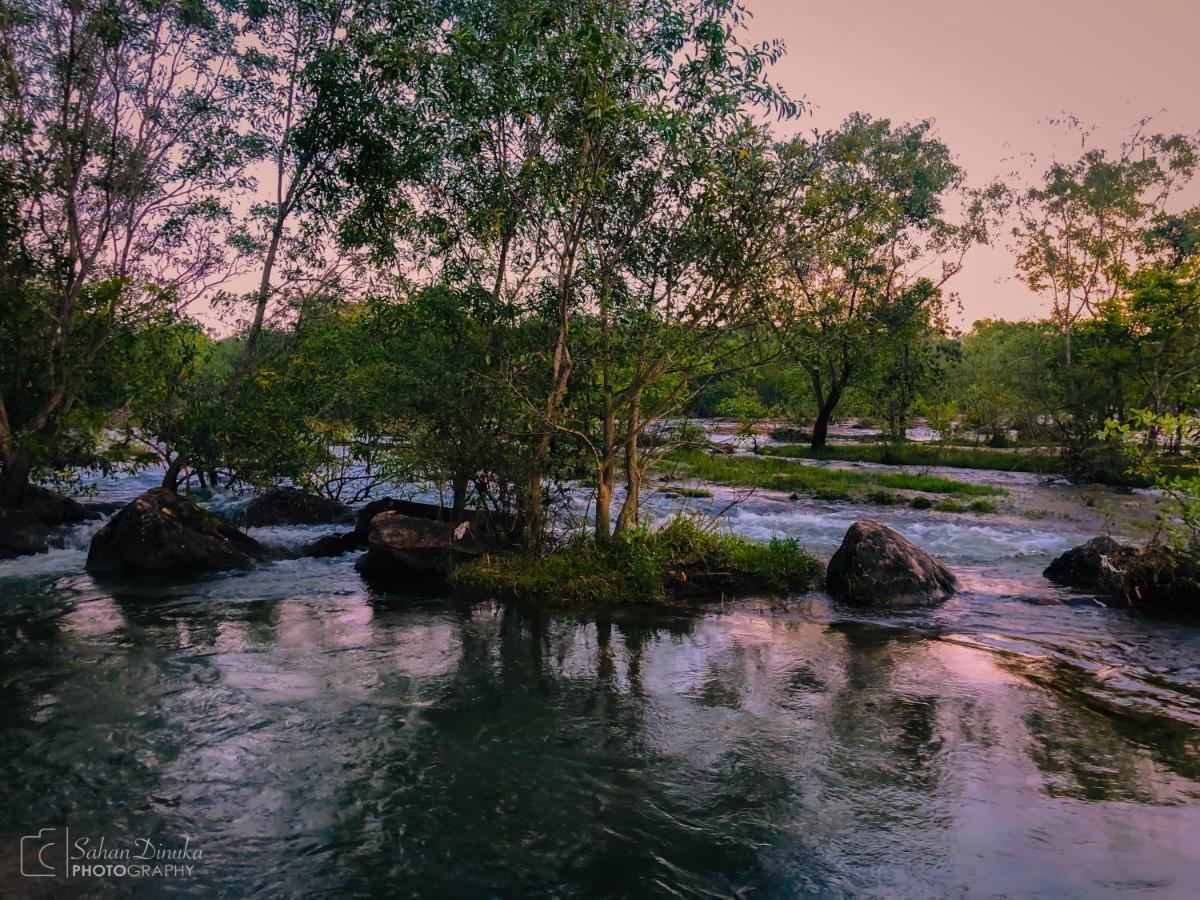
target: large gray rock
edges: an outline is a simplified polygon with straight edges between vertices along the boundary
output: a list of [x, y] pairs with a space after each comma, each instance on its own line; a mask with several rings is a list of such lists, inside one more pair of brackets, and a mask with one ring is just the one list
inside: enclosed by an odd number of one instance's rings
[[957, 588], [957, 579], [944, 565], [902, 535], [874, 520], [860, 519], [849, 528], [843, 542], [832, 558], [827, 569], [826, 584], [828, 593], [837, 600], [858, 605], [894, 608], [928, 607], [943, 603]]
[[308, 525], [346, 523], [354, 521], [355, 515], [351, 508], [337, 501], [293, 488], [275, 488], [255, 497], [248, 505], [242, 517], [243, 524], [249, 527], [284, 525]]
[[85, 568], [94, 574], [117, 575], [135, 574], [188, 575], [203, 571], [235, 569], [269, 558], [270, 554], [262, 545], [238, 530], [221, 517], [164, 488], [154, 488], [141, 495], [116, 514], [92, 539]]
[[371, 520], [367, 552], [356, 562], [356, 569], [366, 578], [388, 582], [401, 587], [412, 581], [439, 582], [448, 574], [452, 563], [478, 558], [489, 551], [487, 543], [475, 536], [468, 521], [456, 526], [449, 523], [387, 511], [377, 515]]
[[1101, 535], [1067, 551], [1050, 563], [1043, 573], [1044, 577], [1055, 583], [1081, 590], [1108, 592], [1104, 582], [1106, 574], [1106, 561], [1126, 554], [1133, 549], [1121, 544], [1108, 535]]

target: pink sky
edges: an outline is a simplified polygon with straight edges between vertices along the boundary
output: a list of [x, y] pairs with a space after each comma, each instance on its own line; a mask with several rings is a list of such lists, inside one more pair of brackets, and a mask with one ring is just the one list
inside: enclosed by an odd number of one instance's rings
[[[1030, 153], [1039, 159], [1038, 171], [1052, 158], [1078, 155], [1078, 141], [1045, 120], [1067, 112], [1097, 127], [1095, 143], [1115, 147], [1141, 116], [1154, 115], [1153, 131], [1200, 131], [1200, 0], [1040, 0], [907, 0], [746, 0], [754, 16], [750, 31], [755, 38], [782, 37], [789, 50], [774, 76], [794, 96], [803, 96], [814, 107], [790, 129], [831, 128], [856, 109], [902, 122], [931, 118], [974, 184], [1031, 167]], [[975, 249], [950, 288], [961, 295], [964, 325], [986, 316], [1017, 318], [1042, 315], [1046, 303], [1012, 278], [1012, 261], [1002, 234], [995, 247]], [[1200, 202], [1195, 190], [1188, 202]]]

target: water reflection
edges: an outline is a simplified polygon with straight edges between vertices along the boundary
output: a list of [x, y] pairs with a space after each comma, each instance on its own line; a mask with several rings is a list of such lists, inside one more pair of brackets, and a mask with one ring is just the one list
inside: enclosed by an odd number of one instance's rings
[[[1148, 736], [1031, 679], [1009, 660], [950, 638], [867, 622], [826, 623], [737, 605], [723, 613], [621, 609], [595, 614], [304, 588], [239, 598], [230, 579], [219, 596], [203, 585], [178, 589], [152, 604], [135, 591], [88, 598], [36, 628], [7, 629], [1, 639], [0, 838], [6, 846], [40, 822], [67, 822], [80, 833], [177, 839], [189, 834], [206, 859], [183, 893], [384, 895], [791, 896], [799, 893], [946, 894], [974, 886], [988, 892], [1105, 894], [1133, 885], [1180, 893], [1200, 881], [1200, 865], [1185, 838], [1199, 826], [1194, 738]], [[0, 853], [0, 884], [14, 884], [16, 858]], [[313, 569], [315, 582], [347, 583], [328, 570]]]

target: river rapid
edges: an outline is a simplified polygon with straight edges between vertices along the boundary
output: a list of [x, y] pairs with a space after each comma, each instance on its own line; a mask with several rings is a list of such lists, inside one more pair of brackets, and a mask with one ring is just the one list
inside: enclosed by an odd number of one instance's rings
[[[1200, 891], [1200, 627], [1136, 616], [1048, 584], [1039, 574], [1053, 556], [1095, 534], [1079, 524], [827, 503], [715, 489], [710, 499], [651, 496], [648, 511], [658, 518], [686, 508], [720, 516], [724, 527], [757, 540], [790, 535], [826, 559], [854, 519], [867, 514], [896, 528], [952, 566], [966, 589], [939, 609], [904, 615], [861, 614], [839, 608], [821, 594], [667, 608], [627, 607], [579, 610], [391, 594], [369, 589], [353, 570], [354, 556], [280, 561], [183, 584], [97, 583], [82, 570], [94, 523], [72, 530], [52, 552], [0, 565], [0, 895], [118, 894], [203, 896], [621, 897], [962, 896], [1196, 896]], [[21, 837], [67, 827], [96, 846], [190, 847], [190, 873], [22, 876]], [[156, 480], [148, 473], [100, 482], [96, 500], [127, 501]], [[294, 548], [331, 528], [251, 529], [265, 543]]]

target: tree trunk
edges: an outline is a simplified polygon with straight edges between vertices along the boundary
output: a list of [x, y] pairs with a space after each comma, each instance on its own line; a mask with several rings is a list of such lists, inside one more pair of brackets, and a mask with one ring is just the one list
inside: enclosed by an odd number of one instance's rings
[[605, 473], [605, 466], [600, 466], [598, 472], [596, 495], [595, 528], [595, 539], [597, 543], [605, 543], [611, 538], [611, 517], [612, 485]]
[[616, 530], [618, 534], [637, 525], [639, 516], [640, 490], [642, 479], [642, 470], [639, 456], [638, 437], [641, 425], [640, 420], [640, 390], [633, 396], [628, 422], [628, 429], [625, 448], [626, 495], [619, 513]]
[[178, 488], [180, 475], [183, 467], [183, 460], [181, 456], [177, 456], [169, 464], [163, 478], [161, 485], [164, 488], [173, 492], [177, 492]]
[[535, 550], [541, 538], [543, 523], [542, 482], [542, 468], [539, 460], [535, 460], [532, 473], [528, 476], [518, 498], [518, 510], [519, 516], [518, 529], [519, 535], [526, 550]]
[[462, 522], [465, 516], [467, 492], [470, 481], [470, 474], [456, 473], [452, 480], [452, 500], [451, 521], [455, 524]]
[[827, 403], [821, 406], [816, 419], [814, 423], [811, 442], [811, 449], [821, 449], [827, 446], [828, 427], [832, 416], [833, 408], [831, 404]]
[[29, 478], [32, 468], [32, 460], [30, 455], [23, 451], [17, 450], [8, 456], [4, 461], [3, 473], [0, 477], [0, 508], [20, 508], [24, 503], [29, 485]]
[[611, 507], [616, 478], [616, 433], [615, 410], [610, 397], [605, 396], [602, 420], [603, 433], [601, 453], [601, 459], [597, 467], [597, 478], [595, 524], [595, 538], [599, 543], [607, 542], [611, 536]]

